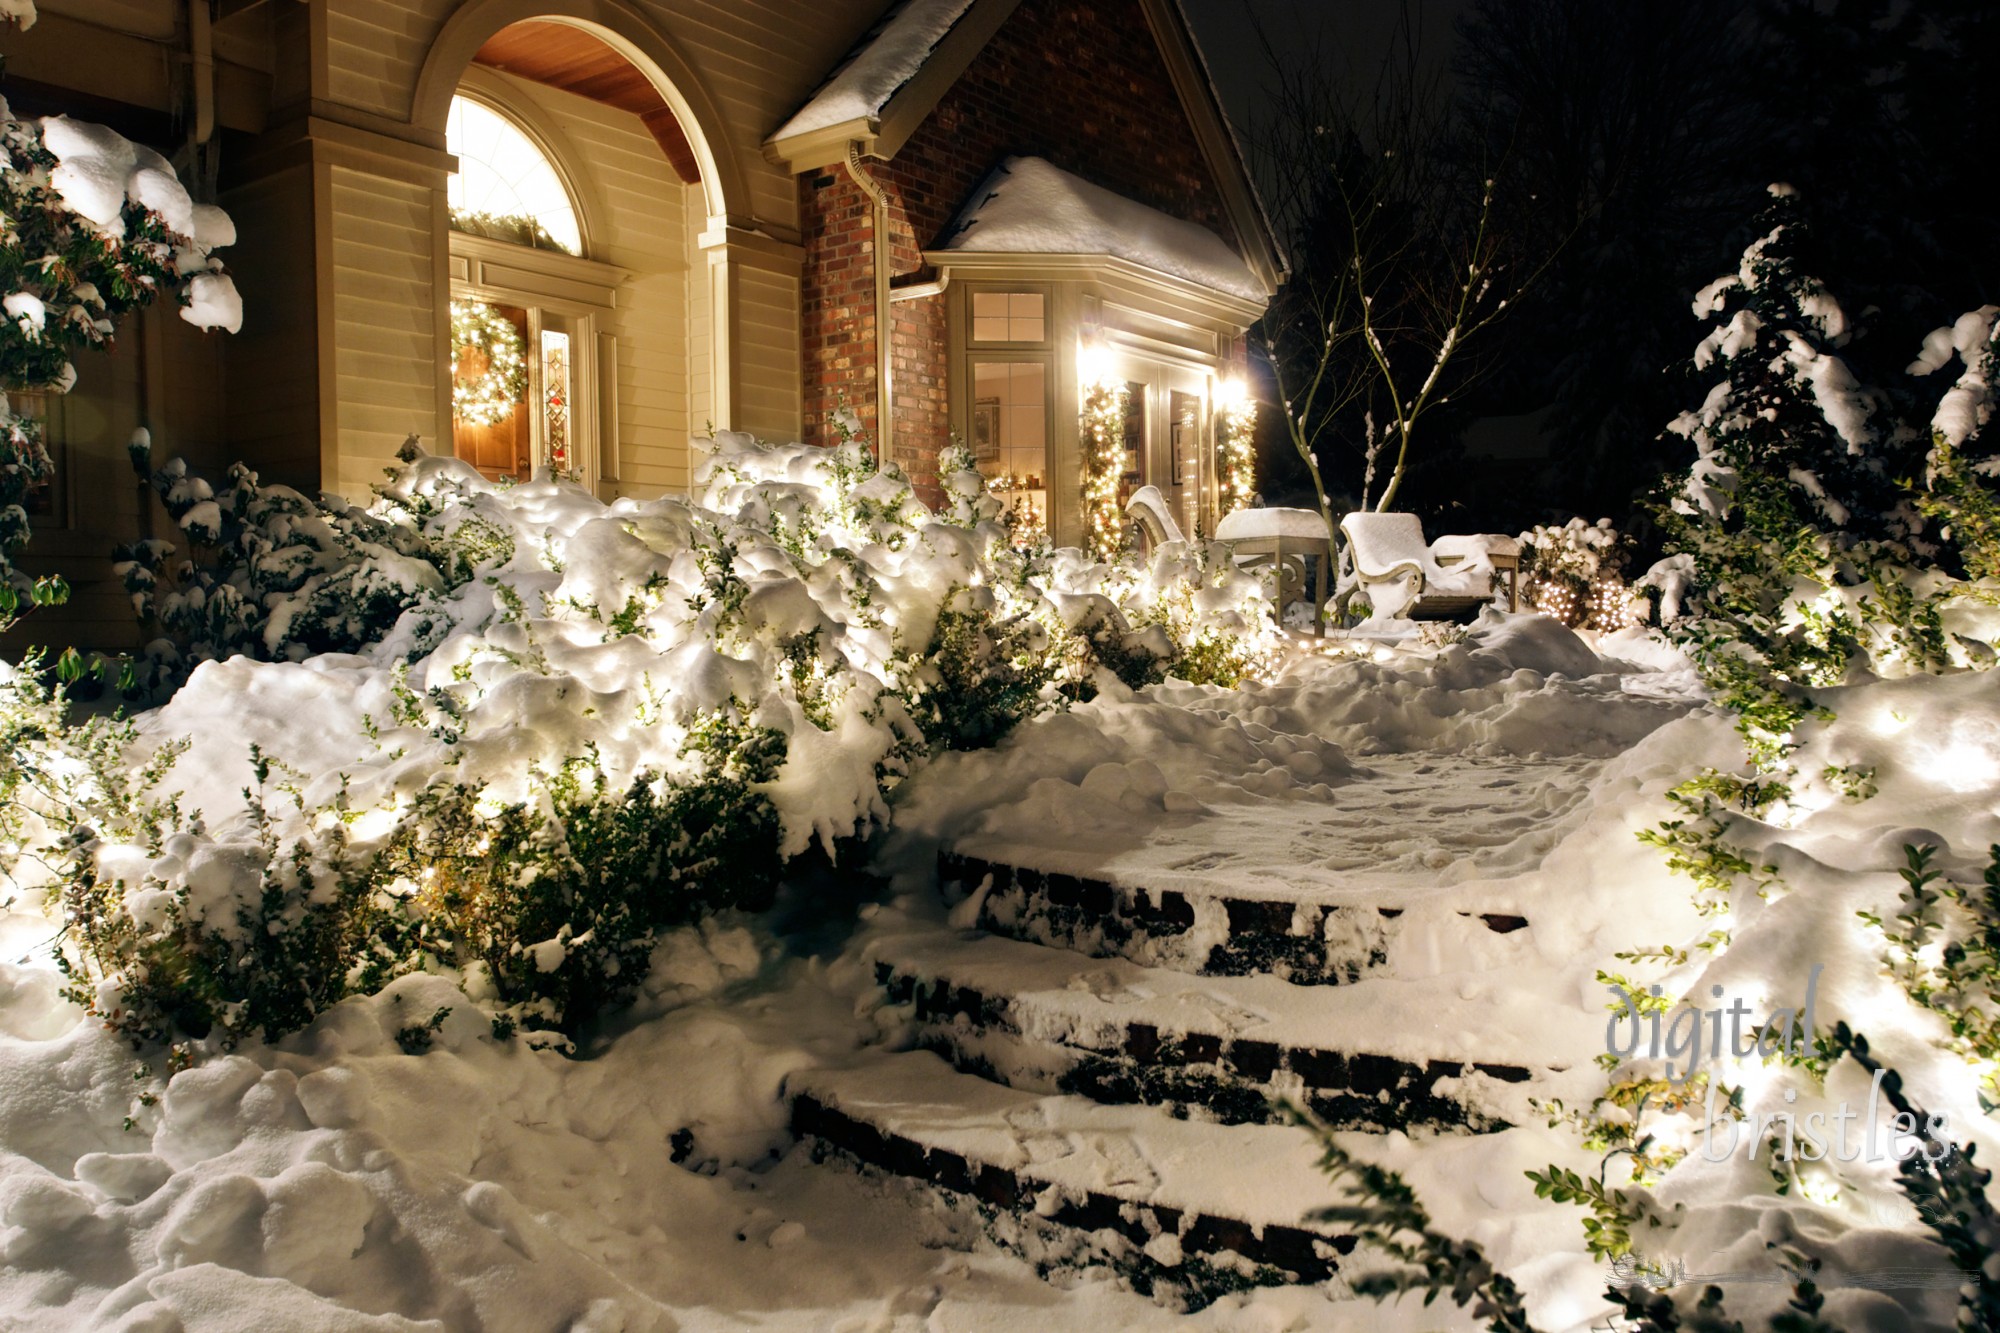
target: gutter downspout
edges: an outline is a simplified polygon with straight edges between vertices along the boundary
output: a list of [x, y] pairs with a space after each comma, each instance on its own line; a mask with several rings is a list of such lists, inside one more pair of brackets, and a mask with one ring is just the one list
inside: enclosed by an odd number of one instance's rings
[[214, 65], [212, 47], [211, 15], [208, 0], [189, 0], [192, 75], [195, 109], [193, 143], [199, 146], [208, 144], [213, 136], [215, 121], [214, 88]]
[[889, 204], [887, 192], [862, 166], [859, 141], [849, 141], [845, 159], [848, 173], [872, 202], [873, 222], [873, 245], [874, 309], [876, 330], [877, 448], [878, 463], [885, 464], [893, 460], [893, 401], [891, 381], [891, 344], [893, 328], [891, 309], [889, 245]]

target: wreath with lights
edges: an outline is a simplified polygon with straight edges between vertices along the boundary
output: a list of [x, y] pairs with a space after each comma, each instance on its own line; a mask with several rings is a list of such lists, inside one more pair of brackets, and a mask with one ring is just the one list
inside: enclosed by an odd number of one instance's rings
[[453, 416], [458, 420], [474, 426], [492, 426], [506, 420], [525, 399], [527, 375], [525, 340], [517, 326], [497, 307], [476, 301], [451, 302], [451, 356]]

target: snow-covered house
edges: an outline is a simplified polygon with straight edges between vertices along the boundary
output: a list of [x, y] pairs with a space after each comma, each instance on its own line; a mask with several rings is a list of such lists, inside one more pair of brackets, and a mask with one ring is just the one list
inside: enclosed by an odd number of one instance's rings
[[1243, 334], [1282, 275], [1282, 262], [1178, 0], [901, 0], [602, 0], [41, 0], [35, 26], [0, 33], [13, 111], [97, 119], [171, 154], [196, 193], [229, 209], [241, 240], [224, 252], [247, 303], [239, 335], [199, 334], [165, 311], [145, 314], [46, 411], [60, 478], [41, 500], [31, 557], [60, 561], [79, 589], [64, 630], [42, 620], [35, 636], [114, 645], [132, 632], [104, 553], [151, 520], [124, 456], [133, 426], [149, 426], [159, 451], [213, 467], [240, 458], [269, 479], [362, 497], [409, 432], [450, 447], [496, 476], [554, 461], [603, 494], [655, 495], [687, 485], [691, 440], [714, 427], [826, 442], [853, 416], [924, 485], [952, 432], [1065, 542], [1081, 538], [1078, 406], [1086, 377], [1129, 385], [1126, 483], [1158, 485], [1190, 529], [1214, 518], [1215, 403], [1243, 357]]

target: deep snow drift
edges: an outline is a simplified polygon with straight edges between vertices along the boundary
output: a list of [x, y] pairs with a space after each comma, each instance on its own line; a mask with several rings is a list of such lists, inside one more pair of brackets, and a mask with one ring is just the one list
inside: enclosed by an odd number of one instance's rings
[[[1446, 1327], [1463, 1315], [1357, 1302], [1336, 1290], [1276, 1289], [1229, 1296], [1192, 1318], [1167, 1313], [1091, 1269], [1037, 1277], [919, 1189], [815, 1162], [786, 1132], [786, 1077], [907, 1038], [908, 1013], [886, 1006], [864, 959], [876, 938], [946, 922], [929, 877], [939, 840], [1056, 845], [1106, 858], [1211, 857], [1183, 873], [1309, 896], [1347, 888], [1498, 903], [1535, 922], [1504, 959], [1429, 957], [1352, 987], [1392, 1034], [1437, 1001], [1484, 1007], [1484, 1037], [1564, 1069], [1572, 1107], [1599, 1091], [1607, 992], [1595, 975], [1618, 951], [1689, 942], [1714, 924], [1635, 834], [1666, 816], [1665, 790], [1705, 765], [1732, 765], [1738, 742], [1674, 657], [1635, 637], [1591, 647], [1545, 618], [1493, 616], [1447, 647], [1295, 644], [1274, 680], [1233, 692], [1170, 683], [1133, 694], [1109, 684], [1096, 701], [1028, 723], [998, 748], [922, 764], [887, 804], [852, 771], [824, 764], [784, 798], [787, 840], [803, 846], [824, 823], [889, 822], [876, 851], [892, 885], [886, 903], [847, 903], [827, 884], [798, 882], [772, 920], [724, 920], [664, 939], [634, 1009], [572, 1057], [505, 1040], [446, 978], [410, 975], [275, 1044], [207, 1052], [188, 1070], [134, 1049], [58, 998], [49, 919], [17, 900], [0, 933], [0, 1326], [41, 1329], [988, 1329]], [[1953, 877], [1972, 882], [2000, 831], [2000, 736], [1992, 676], [1955, 675], [1847, 690], [1801, 767], [1872, 765], [1877, 794], [1859, 802], [1808, 782], [1770, 823], [1741, 820], [1732, 835], [1781, 867], [1786, 892], [1736, 894], [1728, 954], [1642, 974], [1681, 994], [1717, 986], [1763, 1003], [1795, 1003], [1810, 966], [1819, 963], [1818, 1025], [1850, 1021], [1984, 1160], [2000, 1148], [1942, 1028], [1886, 978], [1856, 911], [1890, 912], [1905, 843], [1930, 842]], [[1487, 1136], [1344, 1135], [1352, 1153], [1402, 1170], [1445, 1231], [1475, 1240], [1527, 1290], [1538, 1327], [1580, 1330], [1603, 1318], [1606, 1267], [1585, 1253], [1577, 1210], [1537, 1199], [1523, 1173], [1557, 1163], [1594, 1175], [1600, 1162], [1573, 1133], [1511, 1108], [1519, 1127]], [[1688, 1158], [1661, 1189], [1684, 1213], [1640, 1240], [1646, 1255], [1700, 1273], [1769, 1267], [1766, 1242], [1782, 1241], [1843, 1271], [1942, 1268], [1882, 1164], [1809, 1168], [1780, 1193], [1765, 1160]], [[195, 736], [182, 781], [196, 800], [235, 801], [250, 738], [328, 774], [351, 765], [389, 791], [422, 769], [360, 724], [394, 689], [382, 658], [207, 667], [146, 732]], [[635, 765], [656, 741], [608, 709], [637, 636], [518, 626], [498, 612], [467, 617], [429, 653], [438, 680], [522, 695], [465, 749], [498, 782], [520, 755], [518, 738], [556, 716]], [[1830, 1279], [1830, 1316], [1843, 1329], [1949, 1327], [1948, 1290], [1855, 1290]], [[642, 514], [601, 534], [632, 556], [542, 570], [550, 590], [621, 576], [592, 603], [622, 607], [653, 561]], [[1751, 1110], [1866, 1095], [1846, 1064], [1818, 1091], [1794, 1071], [1755, 1065], [1733, 1072]], [[1731, 1311], [1748, 1322], [1784, 1298], [1770, 1285], [1731, 1287]], [[563, 493], [551, 487], [510, 498], [559, 528]], [[445, 1008], [428, 1052], [406, 1054], [397, 1032]], [[850, 666], [876, 667], [863, 626], [840, 625]], [[519, 671], [519, 636], [537, 635], [555, 671]], [[730, 669], [690, 637], [688, 682]], [[1133, 1004], [1203, 1002], [1201, 977], [1172, 997], [1132, 993]], [[590, 684], [589, 707], [552, 689], [557, 674]], [[793, 718], [802, 737], [839, 735]]]
[[[39, 950], [49, 925], [18, 910], [8, 921], [0, 1058], [0, 1138], [6, 1150], [4, 1307], [19, 1327], [224, 1328], [557, 1327], [1038, 1327], [1165, 1326], [1175, 1318], [1085, 1273], [1048, 1289], [906, 1188], [811, 1166], [787, 1140], [780, 1094], [786, 1073], [897, 1032], [851, 957], [789, 957], [767, 933], [725, 924], [663, 944], [639, 1011], [580, 1060], [499, 1044], [462, 1001], [425, 1055], [402, 1053], [394, 1029], [458, 997], [438, 978], [410, 977], [378, 998], [350, 1001], [277, 1049], [250, 1047], [172, 1076], [157, 1106], [139, 1104], [165, 1073], [61, 1003]], [[1336, 664], [1303, 657], [1276, 683], [1234, 694], [1175, 686], [1097, 702], [1032, 725], [997, 751], [939, 762], [912, 783], [899, 853], [914, 868], [929, 836], [1035, 807], [1039, 784], [1070, 783], [1092, 813], [1128, 829], [1170, 823], [1167, 794], [1184, 789], [1216, 812], [1329, 814], [1370, 784], [1369, 762], [1422, 755], [1437, 763], [1428, 786], [1466, 799], [1467, 811], [1421, 831], [1475, 865], [1492, 850], [1469, 844], [1492, 761], [1538, 759], [1592, 770], [1551, 848], [1504, 858], [1490, 877], [1536, 918], [1537, 966], [1503, 977], [1446, 976], [1453, 988], [1527, 987], [1581, 1065], [1590, 1059], [1604, 993], [1592, 973], [1612, 951], [1688, 932], [1687, 892], [1632, 835], [1659, 814], [1662, 787], [1734, 744], [1720, 720], [1656, 698], [1671, 683], [1583, 655], [1574, 640], [1512, 622], [1436, 655]], [[1821, 1021], [1855, 1020], [1960, 1131], [1992, 1138], [1918, 1019], [1881, 1020], [1899, 1001], [1846, 926], [1855, 907], [1893, 896], [1892, 868], [1915, 823], [1961, 858], [1999, 839], [2000, 737], [1941, 719], [1991, 711], [1990, 681], [1967, 677], [1870, 687], [1823, 744], [1876, 765], [1881, 794], [1862, 805], [1831, 806], [1770, 837], [1799, 893], [1742, 907], [1726, 984], [1783, 987], [1807, 958], [1827, 963]], [[1479, 1240], [1528, 1288], [1547, 1327], [1578, 1327], [1595, 1317], [1603, 1270], [1580, 1251], [1573, 1212], [1534, 1200], [1520, 1172], [1553, 1161], [1590, 1164], [1567, 1132], [1533, 1125], [1488, 1138], [1352, 1138], [1359, 1151], [1404, 1168], [1446, 1228]], [[1935, 1260], [1876, 1177], [1851, 1181], [1832, 1205], [1772, 1194], [1762, 1165], [1684, 1170], [1690, 1270], [1728, 1268], [1764, 1236], [1789, 1235], [1854, 1268]], [[1326, 1327], [1336, 1309], [1315, 1293], [1276, 1290], [1225, 1300], [1194, 1321], [1215, 1328]], [[1835, 1292], [1843, 1327], [1906, 1327], [1897, 1294]], [[919, 890], [888, 916], [935, 914]]]

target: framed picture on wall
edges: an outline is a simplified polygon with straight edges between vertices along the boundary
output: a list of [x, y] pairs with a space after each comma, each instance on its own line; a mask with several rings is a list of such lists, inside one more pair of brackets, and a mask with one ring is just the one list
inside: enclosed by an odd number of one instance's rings
[[1193, 421], [1183, 419], [1175, 422], [1172, 432], [1172, 448], [1174, 481], [1176, 485], [1186, 486], [1197, 483], [1195, 440], [1195, 427]]
[[971, 448], [977, 462], [995, 462], [999, 456], [999, 419], [1000, 399], [996, 396], [976, 399], [973, 407]]

